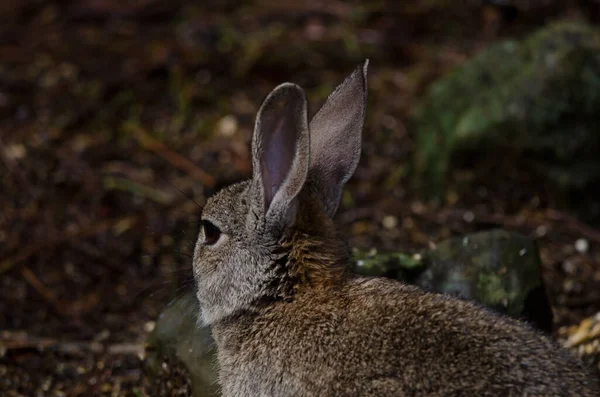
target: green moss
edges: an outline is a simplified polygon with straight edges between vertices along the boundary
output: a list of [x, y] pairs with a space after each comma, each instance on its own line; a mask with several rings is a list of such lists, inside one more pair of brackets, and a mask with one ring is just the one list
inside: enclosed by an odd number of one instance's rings
[[536, 170], [560, 191], [567, 191], [600, 181], [600, 161], [597, 155], [600, 150], [600, 136], [596, 127], [600, 121], [600, 36], [598, 29], [583, 24], [561, 22], [547, 27], [520, 42], [509, 40], [490, 47], [434, 84], [417, 110], [412, 121], [416, 129], [416, 150], [414, 169], [417, 183], [424, 184], [423, 192], [431, 197], [443, 197], [445, 179], [453, 157], [460, 153], [505, 150]]

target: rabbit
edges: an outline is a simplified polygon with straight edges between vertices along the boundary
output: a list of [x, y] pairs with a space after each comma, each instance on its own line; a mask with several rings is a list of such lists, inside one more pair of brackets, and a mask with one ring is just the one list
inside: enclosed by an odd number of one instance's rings
[[256, 116], [252, 144], [252, 178], [225, 188], [208, 199], [202, 211], [200, 229], [193, 257], [193, 271], [202, 325], [210, 326], [216, 346], [219, 384], [223, 396], [531, 396], [600, 396], [600, 379], [574, 356], [523, 322], [493, 312], [475, 303], [442, 294], [429, 292], [393, 279], [360, 276], [352, 272], [350, 249], [333, 222], [344, 186], [356, 169], [361, 150], [361, 137], [366, 111], [368, 59], [363, 62], [338, 86], [308, 124], [306, 93], [299, 86], [287, 82], [276, 87], [264, 100]]

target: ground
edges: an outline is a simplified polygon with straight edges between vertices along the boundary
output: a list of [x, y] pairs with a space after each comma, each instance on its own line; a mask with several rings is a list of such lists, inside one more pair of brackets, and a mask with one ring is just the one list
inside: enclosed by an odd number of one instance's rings
[[541, 181], [498, 156], [471, 163], [466, 159], [455, 166], [444, 205], [425, 202], [413, 191], [409, 173], [414, 137], [409, 116], [430, 83], [489, 44], [505, 37], [521, 37], [550, 20], [585, 17], [594, 20], [599, 14], [592, 1], [514, 1], [515, 8], [490, 6], [491, 2], [415, 1], [402, 5], [391, 2], [361, 3], [259, 2], [239, 7], [230, 2], [97, 0], [84, 1], [8, 0], [0, 4], [0, 342], [0, 393], [9, 396], [189, 396], [189, 382], [180, 367], [166, 363], [161, 377], [150, 376], [144, 369], [143, 344], [164, 304], [190, 286], [190, 260], [201, 204], [216, 189], [250, 175], [249, 147], [253, 118], [262, 98], [277, 84], [290, 80], [306, 87], [313, 113], [336, 84], [367, 56], [370, 60], [368, 113], [362, 160], [346, 191], [337, 219], [353, 246], [417, 252], [445, 238], [501, 226], [538, 239], [548, 291], [555, 313], [556, 327], [572, 324], [600, 310], [600, 232], [556, 207], [556, 199]]

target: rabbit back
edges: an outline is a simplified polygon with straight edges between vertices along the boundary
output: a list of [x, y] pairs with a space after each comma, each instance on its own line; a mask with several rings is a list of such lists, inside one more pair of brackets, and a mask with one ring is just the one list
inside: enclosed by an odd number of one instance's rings
[[283, 302], [268, 306], [263, 312], [234, 323], [216, 325], [215, 332], [221, 369], [221, 381], [225, 396], [251, 395], [270, 396], [454, 396], [470, 395], [487, 396], [599, 396], [600, 383], [596, 377], [567, 351], [537, 332], [515, 320], [498, 315], [473, 303], [421, 290], [397, 281], [377, 278], [350, 277], [343, 286], [328, 291], [308, 290], [298, 294], [292, 302]]

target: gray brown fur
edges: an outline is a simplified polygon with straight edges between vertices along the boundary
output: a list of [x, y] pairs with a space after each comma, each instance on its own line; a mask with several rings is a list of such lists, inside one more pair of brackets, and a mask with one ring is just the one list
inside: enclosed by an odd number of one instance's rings
[[217, 346], [221, 385], [224, 396], [555, 396], [600, 396], [600, 380], [568, 352], [522, 323], [493, 313], [475, 304], [442, 295], [429, 293], [393, 280], [359, 277], [349, 271], [349, 252], [331, 219], [337, 208], [343, 186], [354, 171], [360, 154], [360, 140], [366, 105], [366, 62], [341, 84], [308, 126], [305, 99], [302, 89], [290, 83], [279, 86], [266, 99], [258, 114], [253, 142], [253, 179], [222, 190], [207, 202], [202, 217], [222, 230], [221, 236], [215, 244], [209, 246], [201, 229], [194, 257], [194, 272], [203, 323], [211, 325]]

